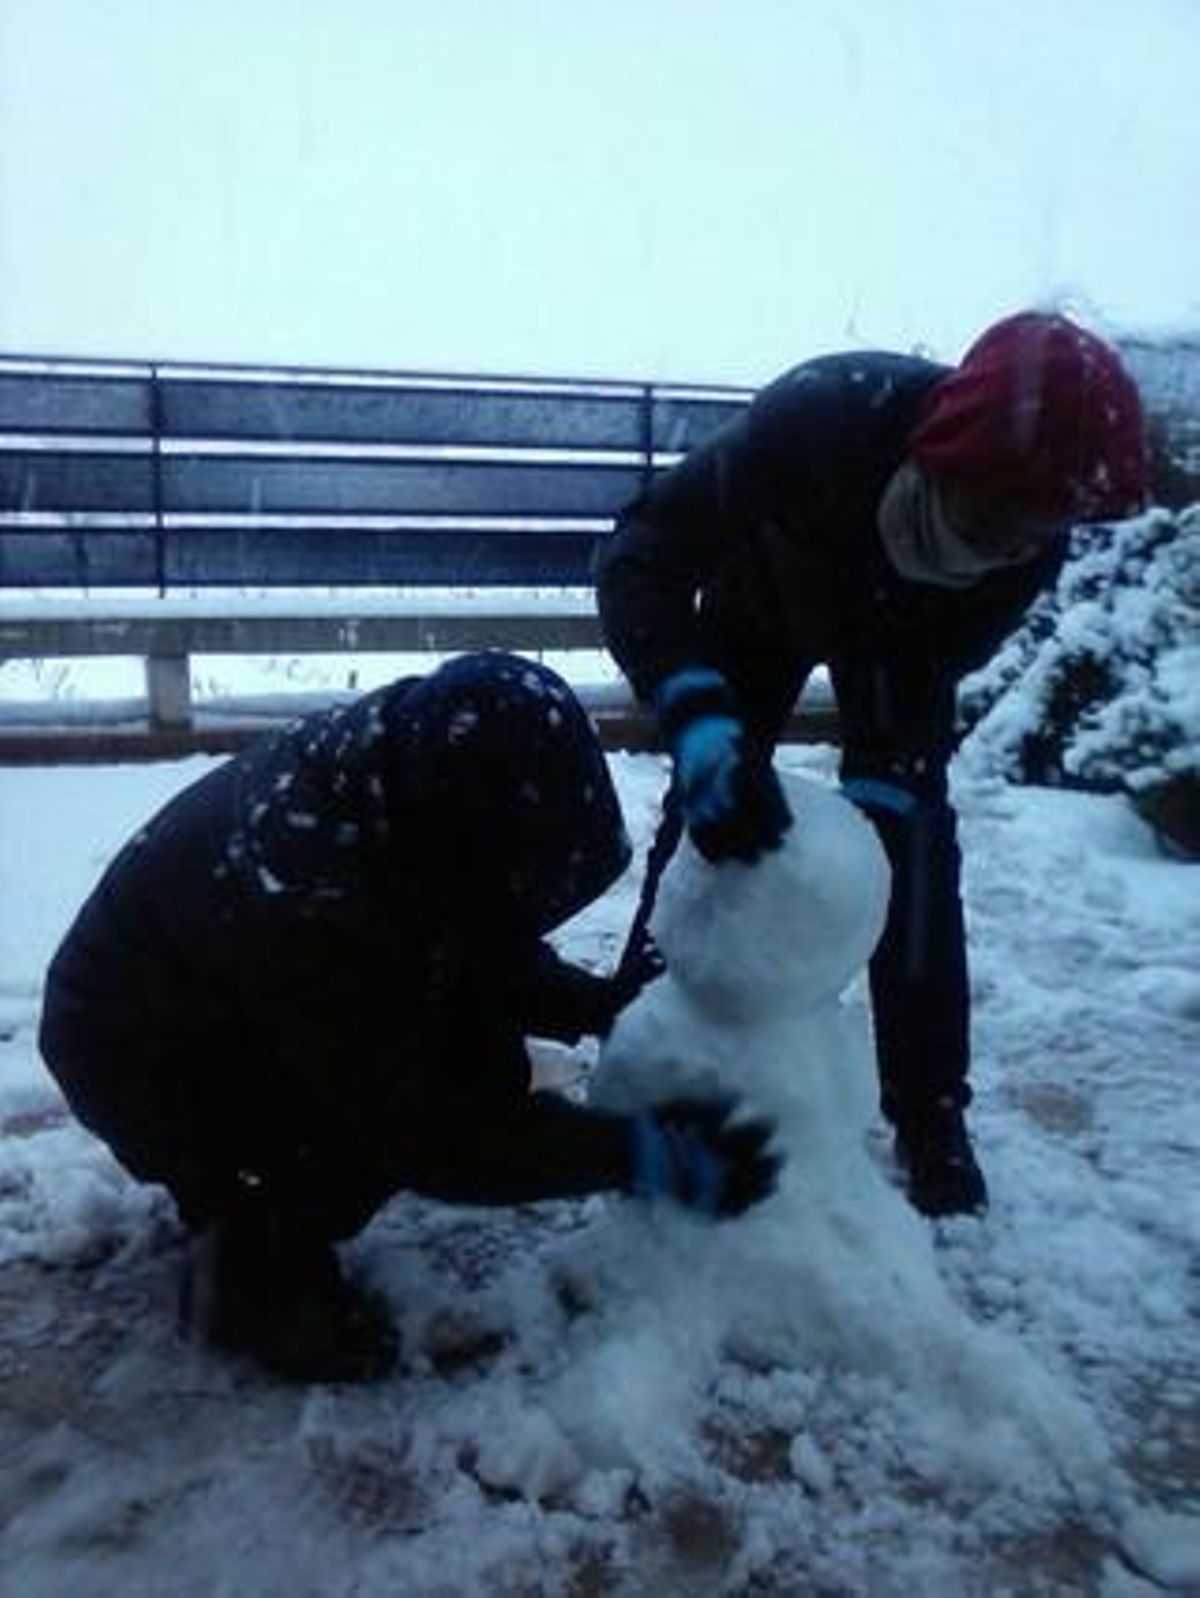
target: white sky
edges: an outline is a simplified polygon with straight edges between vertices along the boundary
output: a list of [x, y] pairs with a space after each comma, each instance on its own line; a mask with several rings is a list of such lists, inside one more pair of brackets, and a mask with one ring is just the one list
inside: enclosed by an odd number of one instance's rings
[[919, 345], [952, 359], [986, 322], [1025, 303], [1060, 304], [1108, 331], [1199, 324], [1200, 5], [1189, 0], [514, 0], [0, 0], [0, 350], [760, 382], [808, 354], [848, 344]]

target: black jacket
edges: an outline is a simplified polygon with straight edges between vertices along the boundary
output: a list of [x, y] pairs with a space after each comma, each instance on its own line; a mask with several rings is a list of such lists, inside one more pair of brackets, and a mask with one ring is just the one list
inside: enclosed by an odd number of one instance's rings
[[116, 857], [59, 948], [47, 980], [42, 1050], [79, 1113], [138, 1175], [182, 1188], [206, 1181], [205, 1164], [293, 1162], [298, 1148], [327, 1181], [356, 1183], [380, 1196], [402, 1185], [449, 1198], [505, 1202], [620, 1184], [628, 1169], [619, 1127], [547, 1095], [530, 1095], [526, 1034], [575, 1038], [603, 1013], [603, 982], [559, 959], [542, 935], [610, 885], [630, 856], [605, 762], [575, 701], [558, 700], [553, 675], [513, 661], [546, 701], [523, 700], [482, 739], [471, 724], [470, 669], [402, 681], [343, 708], [309, 717], [217, 768], [170, 802]]
[[905, 442], [927, 396], [947, 369], [925, 360], [886, 353], [828, 355], [797, 367], [760, 392], [745, 414], [702, 443], [624, 511], [598, 559], [598, 599], [608, 643], [641, 698], [650, 699], [664, 678], [682, 666], [704, 662], [732, 671], [736, 684], [759, 673], [737, 671], [738, 660], [864, 661], [927, 683], [929, 705], [946, 705], [945, 684], [985, 661], [1019, 619], [1035, 594], [1056, 576], [1062, 553], [988, 576], [972, 588], [951, 590], [905, 580], [888, 564], [876, 524], [877, 507], [889, 478], [904, 458]]
[[[598, 601], [609, 645], [641, 698], [651, 699], [664, 679], [684, 666], [707, 663], [726, 674], [752, 737], [769, 747], [814, 664], [828, 664], [838, 701], [843, 776], [903, 796], [917, 808], [906, 814], [872, 811], [892, 868], [888, 923], [870, 966], [883, 1109], [894, 1121], [919, 1121], [931, 1104], [968, 1102], [969, 1000], [955, 820], [947, 795], [946, 766], [955, 741], [955, 683], [988, 658], [1061, 564], [1061, 549], [1032, 564], [990, 574], [970, 588], [951, 589], [905, 580], [888, 563], [875, 518], [886, 484], [905, 456], [906, 440], [945, 367], [885, 352], [829, 356], [799, 366], [759, 393], [746, 413], [695, 449], [624, 512], [598, 563]], [[650, 872], [638, 914], [644, 919], [655, 888]], [[659, 870], [671, 835], [666, 829], [653, 857]]]

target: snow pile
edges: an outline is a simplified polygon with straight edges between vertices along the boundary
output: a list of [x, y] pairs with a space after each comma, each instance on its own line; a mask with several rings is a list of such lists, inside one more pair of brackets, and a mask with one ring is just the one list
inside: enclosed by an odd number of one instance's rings
[[[756, 1368], [821, 1369], [828, 1379], [869, 1383], [905, 1441], [910, 1467], [934, 1479], [1031, 1485], [1045, 1496], [1056, 1470], [1068, 1496], [1112, 1488], [1108, 1452], [1092, 1419], [1014, 1341], [976, 1324], [953, 1302], [940, 1277], [930, 1235], [868, 1154], [867, 1136], [877, 1092], [865, 1018], [838, 1005], [838, 995], [861, 969], [882, 929], [888, 890], [887, 862], [871, 828], [848, 803], [827, 789], [793, 777], [787, 792], [798, 821], [780, 850], [754, 869], [707, 866], [690, 846], [681, 851], [666, 876], [654, 928], [669, 970], [621, 1019], [600, 1059], [594, 1096], [611, 1107], [629, 1109], [675, 1095], [733, 1094], [776, 1123], [787, 1162], [777, 1196], [740, 1224], [708, 1228], [667, 1207], [649, 1218], [631, 1207], [610, 1250], [625, 1301], [651, 1302], [686, 1328], [686, 1346], [669, 1363], [677, 1383], [686, 1363], [697, 1386], [712, 1377], [720, 1350]], [[812, 1470], [817, 1451], [802, 1432], [794, 1441]]]
[[[693, 1080], [730, 1084], [778, 1122], [791, 1158], [779, 1195], [746, 1221], [710, 1229], [670, 1210], [602, 1200], [483, 1213], [397, 1198], [348, 1252], [390, 1299], [403, 1336], [403, 1368], [381, 1388], [290, 1390], [180, 1340], [174, 1319], [182, 1240], [160, 1193], [136, 1187], [64, 1113], [33, 1048], [42, 970], [55, 941], [113, 847], [208, 761], [143, 769], [10, 771], [0, 792], [0, 1452], [0, 1551], [7, 1585], [27, 1598], [68, 1592], [320, 1594], [614, 1594], [1014, 1592], [1144, 1595], [1149, 1579], [1193, 1591], [1200, 1576], [1194, 1456], [1200, 1413], [1195, 1252], [1200, 1226], [1200, 1105], [1189, 1089], [1200, 1020], [1200, 912], [1188, 868], [1159, 857], [1138, 819], [1110, 798], [959, 780], [974, 965], [978, 1138], [995, 1199], [988, 1219], [925, 1226], [888, 1185], [886, 1152], [863, 1148], [875, 1096], [860, 968], [876, 932], [885, 883], [871, 831], [827, 789], [830, 750], [787, 750], [786, 770], [804, 774], [796, 832], [765, 874], [708, 867], [682, 852], [666, 884], [657, 927], [673, 966], [616, 1030], [597, 1076], [612, 1095]], [[563, 931], [566, 953], [607, 969], [630, 919], [637, 871]], [[646, 847], [664, 772], [653, 757], [615, 757], [613, 769], [635, 840]], [[543, 1049], [542, 1077], [581, 1082], [593, 1051]], [[816, 933], [814, 906], [836, 938]]]

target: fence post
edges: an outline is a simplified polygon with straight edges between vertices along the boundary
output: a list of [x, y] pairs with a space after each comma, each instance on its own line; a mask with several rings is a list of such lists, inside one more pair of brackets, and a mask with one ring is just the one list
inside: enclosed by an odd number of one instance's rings
[[156, 363], [151, 365], [150, 394], [150, 417], [152, 452], [152, 477], [155, 530], [155, 562], [157, 586], [160, 597], [165, 595], [167, 583], [166, 542], [163, 509], [162, 456], [163, 412], [159, 367]]
[[150, 723], [154, 729], [186, 729], [192, 726], [192, 707], [190, 689], [190, 659], [188, 655], [150, 655], [145, 658], [145, 671]]
[[642, 489], [645, 493], [652, 486], [654, 478], [654, 422], [655, 384], [649, 383], [642, 386], [640, 411], [641, 415]]

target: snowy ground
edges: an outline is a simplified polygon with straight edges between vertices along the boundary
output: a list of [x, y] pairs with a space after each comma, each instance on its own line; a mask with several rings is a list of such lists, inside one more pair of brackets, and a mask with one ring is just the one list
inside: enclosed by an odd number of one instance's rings
[[[207, 761], [139, 768], [4, 771], [0, 793], [0, 1586], [21, 1598], [126, 1594], [218, 1595], [705, 1594], [1141, 1594], [1165, 1586], [1200, 1593], [1200, 1103], [1194, 1086], [1200, 1021], [1200, 880], [1194, 867], [1166, 860], [1120, 800], [991, 786], [959, 774], [976, 997], [977, 1135], [994, 1196], [989, 1218], [920, 1229], [936, 1286], [903, 1307], [914, 1348], [898, 1349], [885, 1273], [824, 1284], [847, 1334], [815, 1341], [801, 1321], [770, 1350], [709, 1344], [695, 1318], [697, 1283], [672, 1270], [636, 1289], [622, 1273], [626, 1248], [664, 1245], [622, 1205], [560, 1204], [495, 1215], [396, 1200], [354, 1245], [353, 1256], [391, 1298], [404, 1335], [404, 1368], [381, 1389], [286, 1389], [181, 1342], [174, 1319], [181, 1239], [162, 1196], [130, 1185], [98, 1145], [70, 1123], [34, 1049], [41, 971], [68, 918], [115, 844]], [[632, 906], [633, 877], [564, 933], [567, 951], [597, 967], [608, 964]], [[613, 766], [637, 838], [647, 840], [662, 772], [653, 757], [615, 757]], [[590, 1063], [587, 1050], [543, 1052], [545, 1074], [572, 1083]], [[990, 1374], [982, 1397], [938, 1376], [971, 1363]], [[783, 759], [819, 775], [831, 770], [829, 750], [799, 750]], [[778, 1260], [776, 1320], [789, 1314], [790, 1265]], [[692, 1236], [688, 1264], [704, 1276], [704, 1237]], [[775, 1296], [759, 1265], [745, 1293]], [[888, 1226], [909, 1224], [898, 1196]]]

